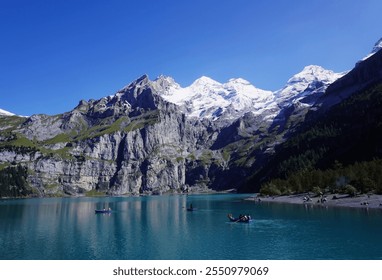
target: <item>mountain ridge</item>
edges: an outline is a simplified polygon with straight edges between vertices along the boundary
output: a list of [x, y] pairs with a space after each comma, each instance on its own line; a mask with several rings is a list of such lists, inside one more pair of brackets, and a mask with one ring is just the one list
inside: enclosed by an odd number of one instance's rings
[[[246, 113], [251, 112], [259, 114], [258, 110], [263, 109], [271, 109], [271, 106], [277, 107], [281, 103], [290, 102], [297, 98], [300, 100], [303, 96], [296, 96], [304, 92], [306, 97], [313, 90], [317, 90], [317, 88], [311, 85], [315, 82], [319, 82], [323, 88], [319, 91], [322, 93], [328, 85], [346, 73], [336, 73], [330, 70], [326, 70], [319, 66], [311, 65], [305, 67], [302, 71], [291, 77], [283, 88], [275, 91], [274, 92], [257, 88], [245, 79], [239, 78], [231, 78], [225, 83], [220, 83], [208, 77], [204, 76], [194, 81], [190, 86], [182, 88], [172, 77], [161, 76], [153, 81], [163, 85], [163, 79], [167, 82], [164, 88], [158, 90], [166, 100], [181, 106], [187, 105], [194, 109], [188, 115], [192, 117], [205, 117], [215, 119], [219, 117], [230, 105], [234, 107], [235, 111], [241, 111], [236, 117], [242, 116]], [[206, 101], [210, 97], [211, 106]], [[206, 114], [207, 110], [212, 113]], [[314, 88], [310, 90], [309, 86]]]
[[[339, 78], [349, 71], [339, 72], [341, 73], [336, 73], [330, 70], [325, 70], [323, 67], [315, 65], [306, 65], [303, 70], [296, 74], [291, 77], [286, 83], [283, 88], [273, 91], [273, 95], [281, 95], [282, 91], [289, 86], [293, 79], [294, 79], [304, 72], [306, 73], [306, 70], [314, 68], [321, 69], [325, 71], [332, 72], [333, 78], [329, 79], [326, 78], [328, 84], [332, 83], [335, 80]], [[181, 87], [172, 77], [163, 75], [161, 75], [155, 79], [154, 82], [157, 81], [158, 84], [160, 84], [160, 80], [166, 80], [167, 87], [171, 87], [171, 85], [175, 85], [175, 88], [182, 89], [191, 87], [193, 83], [194, 84], [199, 80], [204, 81], [202, 80], [207, 80], [214, 83], [221, 84], [211, 78], [204, 76], [202, 76], [194, 81], [191, 85], [185, 87]], [[374, 45], [372, 49], [369, 54], [364, 57], [364, 58], [357, 62], [357, 64], [362, 61], [367, 59], [372, 56], [382, 48], [382, 37]], [[244, 79], [240, 78], [230, 78], [226, 84], [230, 82], [235, 80], [242, 81], [242, 83], [247, 83], [252, 86], [251, 83]], [[143, 77], [149, 78], [147, 74], [145, 74], [140, 77], [124, 87], [126, 87]], [[4, 112], [0, 114], [14, 114], [3, 109], [0, 109]], [[166, 90], [162, 90], [162, 94], [166, 96]], [[261, 91], [269, 92], [269, 90], [258, 89]], [[321, 77], [317, 80], [325, 80], [325, 78]], [[176, 100], [174, 104], [177, 104]], [[38, 114], [38, 112], [35, 113]]]
[[0, 109], [0, 116], [10, 116], [15, 115], [15, 114], [2, 109]]
[[[320, 66], [308, 65], [300, 72], [291, 77], [283, 88], [272, 92], [268, 90], [259, 89], [243, 78], [230, 78], [227, 82], [223, 83], [218, 82], [207, 76], [202, 76], [194, 81], [190, 86], [182, 87], [170, 76], [161, 75], [152, 81], [151, 81], [146, 73], [122, 88], [112, 95], [99, 98], [102, 99], [119, 95], [129, 87], [140, 84], [142, 87], [142, 82], [147, 83], [152, 83], [157, 92], [168, 101], [182, 107], [188, 107], [185, 111], [189, 117], [195, 117], [217, 119], [230, 105], [236, 113], [231, 119], [239, 117], [250, 111], [256, 113], [256, 110], [263, 109], [268, 106], [274, 106], [289, 99], [293, 99], [294, 94], [298, 94], [304, 89], [308, 89], [309, 84], [315, 81], [322, 81], [326, 86], [344, 74], [342, 73], [336, 73], [330, 70], [326, 70]], [[307, 74], [307, 69], [311, 69], [310, 78]], [[288, 89], [293, 82], [296, 87]], [[288, 98], [283, 94], [288, 91]], [[327, 74], [320, 76], [324, 72]], [[13, 114], [3, 110], [6, 113]], [[234, 113], [231, 109], [230, 113]], [[304, 94], [309, 96], [309, 93]]]

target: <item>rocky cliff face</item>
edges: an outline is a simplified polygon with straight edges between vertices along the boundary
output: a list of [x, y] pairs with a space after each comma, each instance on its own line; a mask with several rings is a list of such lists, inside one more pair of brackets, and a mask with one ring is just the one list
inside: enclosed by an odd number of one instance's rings
[[207, 150], [214, 142], [219, 131], [207, 120], [203, 121], [187, 119], [175, 104], [169, 103], [159, 96], [146, 76], [139, 79], [114, 95], [99, 100], [81, 101], [75, 109], [67, 113], [55, 116], [37, 115], [28, 118], [14, 117], [11, 125], [11, 119], [2, 119], [9, 126], [3, 126], [0, 150], [0, 157], [4, 168], [19, 164], [27, 166], [30, 172], [27, 179], [37, 195], [71, 194], [84, 193], [95, 190], [111, 194], [122, 194], [155, 193], [171, 191], [187, 191], [191, 183], [194, 188], [206, 188], [210, 181], [209, 168], [213, 163], [215, 169], [224, 168], [225, 161], [220, 153]]

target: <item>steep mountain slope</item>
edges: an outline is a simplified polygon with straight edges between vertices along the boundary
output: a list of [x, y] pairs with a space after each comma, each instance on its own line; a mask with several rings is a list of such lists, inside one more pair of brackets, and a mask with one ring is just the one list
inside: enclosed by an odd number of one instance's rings
[[381, 49], [382, 49], [382, 38], [380, 38], [375, 44], [373, 48], [370, 53], [361, 60], [362, 61], [366, 60], [367, 59], [376, 53]]
[[327, 90], [325, 95], [321, 96], [317, 101], [315, 107], [320, 109], [323, 112], [328, 108], [344, 100], [356, 92], [364, 90], [364, 89], [376, 84], [379, 83], [382, 78], [382, 56], [380, 51], [379, 51], [367, 59], [356, 64], [355, 68], [354, 68], [345, 76], [339, 79], [334, 83], [329, 86]]
[[[287, 180], [294, 180], [296, 186], [302, 186], [296, 180], [296, 174], [305, 174], [305, 179], [315, 175], [316, 179], [309, 182], [305, 181], [301, 190], [293, 189], [293, 191], [312, 191], [313, 187], [335, 187], [340, 177], [347, 178], [347, 177], [356, 178], [343, 171], [334, 165], [351, 166], [360, 162], [368, 163], [382, 157], [382, 66], [382, 51], [379, 51], [367, 59], [358, 63], [355, 68], [338, 80], [331, 84], [325, 94], [318, 99], [322, 106], [315, 105], [317, 110], [310, 111], [306, 117], [306, 121], [300, 124], [297, 132], [284, 143], [277, 147], [276, 152], [262, 168], [257, 170], [242, 191], [258, 191], [262, 183], [272, 181], [273, 186], [289, 185], [288, 181], [274, 181], [275, 177]], [[376, 182], [381, 179], [364, 170], [360, 173], [361, 167], [357, 167], [359, 173], [356, 185], [361, 189], [367, 188], [358, 181], [370, 182], [371, 178]], [[332, 170], [326, 173], [322, 175], [324, 170]], [[321, 182], [328, 178], [324, 184]], [[338, 177], [333, 176], [334, 172]], [[374, 162], [369, 164], [374, 166]], [[351, 167], [352, 171], [356, 167]], [[317, 174], [321, 174], [319, 179]]]
[[286, 85], [281, 89], [275, 92], [275, 95], [277, 99], [279, 104], [291, 104], [297, 102], [306, 103], [304, 104], [310, 105], [314, 104], [317, 98], [326, 91], [327, 87], [332, 83], [347, 73], [336, 73], [330, 70], [327, 70], [319, 66], [313, 65], [309, 65], [304, 68], [301, 72], [295, 75], [287, 81]]
[[324, 94], [329, 85], [347, 73], [336, 73], [330, 70], [327, 70], [319, 66], [313, 65], [308, 65], [299, 73], [298, 73], [288, 80], [284, 87], [274, 93], [276, 99], [279, 107], [278, 113], [273, 120], [271, 130], [277, 129], [280, 134], [284, 132], [289, 133], [294, 131], [296, 125], [297, 125], [305, 119], [306, 114], [310, 111], [312, 106], [316, 104], [317, 100]]
[[296, 192], [315, 192], [322, 191], [343, 192], [353, 195], [357, 192], [373, 192], [382, 193], [382, 113], [380, 109], [382, 104], [382, 83], [355, 94], [330, 109], [318, 121], [309, 125], [305, 124], [303, 130], [277, 148], [277, 152], [272, 160], [256, 173], [248, 185], [249, 189], [242, 189], [242, 191], [258, 191], [260, 187], [262, 192], [270, 194], [276, 194]]

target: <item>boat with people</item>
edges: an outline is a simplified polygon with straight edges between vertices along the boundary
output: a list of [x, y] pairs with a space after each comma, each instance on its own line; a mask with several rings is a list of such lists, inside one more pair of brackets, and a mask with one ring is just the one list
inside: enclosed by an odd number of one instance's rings
[[232, 214], [228, 214], [227, 216], [231, 222], [236, 223], [249, 223], [253, 220], [252, 219], [250, 215], [244, 215], [240, 214], [239, 217], [235, 217], [234, 218]]
[[106, 209], [106, 208], [102, 209], [96, 209], [95, 212], [96, 214], [105, 213], [111, 213], [112, 212], [111, 208]]

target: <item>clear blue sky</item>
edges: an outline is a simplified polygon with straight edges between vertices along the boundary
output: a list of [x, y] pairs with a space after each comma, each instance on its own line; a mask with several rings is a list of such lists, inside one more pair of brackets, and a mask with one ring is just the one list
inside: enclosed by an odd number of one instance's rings
[[310, 64], [316, 64], [338, 72], [351, 69], [358, 60], [370, 52], [374, 44], [382, 35], [381, 21], [382, 1], [378, 0], [292, 0], [267, 1], [243, 0], [142, 0], [138, 1], [120, 0], [0, 0], [0, 108], [22, 115], [31, 115], [37, 113], [55, 114], [69, 111], [82, 99], [97, 99], [111, 94], [142, 75], [147, 73], [152, 80], [161, 74], [171, 76], [183, 86], [187, 86], [203, 74], [224, 83], [230, 78], [240, 77], [248, 80], [258, 88], [269, 90], [276, 90], [282, 87], [291, 76]]

